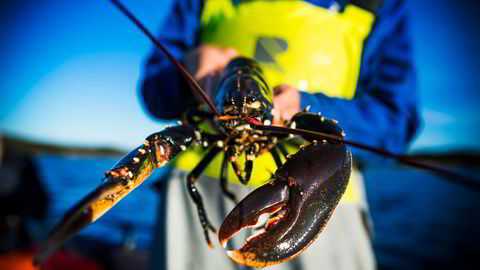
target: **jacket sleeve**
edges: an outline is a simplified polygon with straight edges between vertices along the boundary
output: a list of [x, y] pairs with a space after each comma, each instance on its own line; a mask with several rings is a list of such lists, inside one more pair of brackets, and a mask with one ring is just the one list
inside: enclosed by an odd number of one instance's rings
[[[413, 138], [419, 126], [416, 92], [416, 80], [412, 57], [412, 48], [409, 25], [410, 21], [409, 6], [405, 1], [386, 1], [385, 5], [378, 10], [376, 22], [372, 31], [365, 44], [355, 99], [349, 100], [334, 98], [330, 98], [322, 94], [315, 94], [301, 93], [301, 104], [302, 108], [308, 105], [312, 106], [312, 111], [320, 112], [327, 117], [338, 120], [340, 125], [346, 134], [346, 139], [391, 151], [397, 153], [405, 152], [409, 143]], [[373, 159], [377, 160], [376, 155], [368, 152], [350, 147], [354, 156], [362, 162]]]
[[[179, 118], [181, 114], [190, 106], [197, 103], [191, 92], [188, 84], [185, 80], [175, 68], [173, 64], [166, 58], [160, 50], [154, 48], [147, 59], [146, 65], [140, 91], [146, 109], [155, 117], [159, 119], [170, 119]], [[159, 41], [179, 60], [192, 48], [197, 44], [198, 32], [200, 21], [200, 16], [203, 5], [202, 1], [192, 0], [175, 0], [172, 6], [172, 9], [165, 22], [158, 37]]]

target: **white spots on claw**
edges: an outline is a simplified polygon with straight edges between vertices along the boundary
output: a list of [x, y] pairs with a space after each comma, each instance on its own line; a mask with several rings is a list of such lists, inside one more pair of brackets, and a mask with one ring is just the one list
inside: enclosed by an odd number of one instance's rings
[[200, 132], [195, 130], [194, 132], [196, 140], [200, 141], [201, 139], [201, 133]]
[[165, 154], [165, 150], [163, 146], [164, 145], [160, 145], [159, 147], [160, 151], [160, 155], [164, 156], [163, 155]]
[[271, 121], [268, 119], [267, 118], [264, 122], [264, 125], [271, 125]]
[[325, 145], [327, 142], [327, 140], [323, 139], [322, 141]]
[[255, 151], [256, 152], [258, 152], [260, 149], [260, 145], [258, 143], [254, 143]]
[[217, 141], [217, 146], [219, 147], [223, 147], [224, 146], [224, 142], [222, 141]]
[[180, 145], [181, 150], [184, 151], [188, 148], [184, 145]]
[[332, 123], [333, 121], [336, 125], [337, 124], [340, 122], [334, 119], [332, 119]]
[[295, 129], [296, 129], [296, 122], [294, 121], [290, 124], [290, 128]]
[[149, 145], [149, 141], [147, 140], [146, 141], [145, 139], [144, 144], [147, 148]]
[[133, 160], [134, 163], [139, 163], [140, 161], [141, 160], [137, 157], [134, 157]]
[[308, 112], [310, 111], [311, 107], [312, 106], [308, 105], [305, 107], [305, 111]]
[[208, 142], [207, 141], [203, 141], [203, 145], [204, 147], [208, 147]]
[[343, 130], [341, 133], [342, 137], [345, 137], [346, 135], [346, 134]]
[[117, 172], [113, 171], [107, 171], [107, 173], [113, 177], [118, 177], [119, 175]]
[[131, 178], [133, 178], [133, 174], [130, 170], [128, 173], [128, 177]]
[[323, 122], [324, 122], [325, 118], [323, 116], [319, 119]]
[[139, 150], [138, 148], [138, 152], [142, 154], [142, 155], [146, 153], [145, 149], [141, 148]]

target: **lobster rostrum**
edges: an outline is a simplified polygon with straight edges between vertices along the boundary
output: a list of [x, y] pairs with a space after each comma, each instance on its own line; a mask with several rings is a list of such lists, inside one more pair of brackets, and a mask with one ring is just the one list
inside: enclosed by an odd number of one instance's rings
[[[447, 171], [420, 163], [407, 156], [398, 155], [361, 144], [344, 140], [344, 134], [337, 121], [306, 111], [298, 113], [283, 126], [272, 126], [273, 93], [263, 79], [261, 69], [255, 61], [247, 58], [236, 58], [229, 63], [217, 88], [215, 105], [186, 70], [142, 24], [117, 0], [110, 1], [137, 25], [145, 34], [176, 66], [192, 87], [193, 92], [206, 102], [211, 112], [193, 109], [185, 113], [180, 125], [166, 128], [147, 137], [142, 145], [131, 151], [109, 170], [105, 172], [105, 177], [100, 186], [69, 210], [51, 233], [35, 258], [35, 263], [41, 263], [59, 246], [82, 228], [95, 221], [149, 177], [153, 170], [164, 166], [178, 154], [197, 142], [207, 147], [207, 153], [187, 177], [187, 189], [197, 208], [200, 221], [208, 245], [213, 246], [208, 232], [217, 232], [209, 221], [202, 201], [202, 197], [195, 185], [196, 180], [217, 154], [224, 154], [220, 180], [224, 194], [236, 202], [235, 195], [226, 187], [228, 163], [232, 165], [234, 171], [241, 183], [247, 184], [250, 180], [255, 157], [264, 154], [271, 154], [278, 168], [273, 174], [269, 182], [255, 190], [238, 203], [225, 219], [218, 233], [219, 242], [225, 247], [229, 239], [242, 229], [254, 226], [258, 223], [261, 215], [271, 214], [260, 233], [250, 237], [240, 249], [227, 251], [228, 256], [236, 262], [247, 266], [262, 267], [288, 261], [301, 253], [315, 240], [325, 226], [346, 189], [352, 168], [352, 156], [346, 145], [351, 145], [389, 157], [395, 158], [402, 163], [461, 179], [468, 185], [470, 180]], [[283, 144], [292, 141], [292, 137], [303, 139], [304, 144], [297, 153], [289, 156]], [[198, 128], [198, 122], [207, 122], [216, 132], [208, 132]], [[245, 164], [239, 164], [238, 157], [245, 153]], [[280, 155], [285, 155], [286, 161], [282, 164]]]

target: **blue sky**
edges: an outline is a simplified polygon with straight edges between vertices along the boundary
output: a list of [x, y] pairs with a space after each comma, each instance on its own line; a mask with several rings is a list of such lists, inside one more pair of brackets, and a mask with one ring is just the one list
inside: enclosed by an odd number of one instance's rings
[[[126, 150], [140, 143], [148, 134], [162, 129], [162, 124], [149, 118], [143, 109], [138, 94], [138, 81], [142, 73], [142, 66], [147, 54], [153, 47], [145, 37], [107, 1], [90, 1], [25, 1], [10, 9], [8, 16], [3, 19], [1, 34], [6, 37], [0, 47], [0, 55], [4, 64], [1, 69], [3, 77], [0, 83], [0, 131], [50, 143], [92, 146], [106, 146], [119, 147]], [[431, 6], [431, 1], [415, 1], [413, 21], [414, 25], [415, 57], [417, 62], [422, 112], [425, 121], [423, 130], [413, 145], [414, 150], [442, 151], [449, 149], [469, 149], [480, 150], [480, 127], [478, 103], [480, 94], [477, 88], [480, 82], [476, 73], [480, 57], [478, 35], [479, 30], [473, 27], [478, 20], [471, 3], [466, 2], [461, 6], [452, 1], [435, 1], [435, 6]], [[152, 31], [157, 32], [172, 0], [123, 1]]]

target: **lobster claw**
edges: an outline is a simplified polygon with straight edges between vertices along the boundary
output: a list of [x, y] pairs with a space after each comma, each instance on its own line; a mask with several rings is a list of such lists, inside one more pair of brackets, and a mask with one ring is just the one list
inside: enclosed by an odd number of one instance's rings
[[225, 247], [228, 240], [241, 230], [255, 225], [261, 215], [267, 213], [274, 214], [266, 223], [263, 232], [250, 237], [240, 249], [227, 251], [227, 255], [233, 260], [238, 263], [253, 267], [263, 267], [288, 261], [301, 253], [312, 243], [323, 229], [345, 191], [350, 176], [352, 161], [351, 154], [343, 144], [313, 143], [303, 148], [284, 163], [276, 172], [271, 182], [260, 187], [245, 197], [229, 214], [224, 221], [219, 231], [219, 241]]

